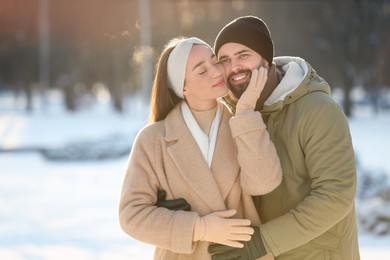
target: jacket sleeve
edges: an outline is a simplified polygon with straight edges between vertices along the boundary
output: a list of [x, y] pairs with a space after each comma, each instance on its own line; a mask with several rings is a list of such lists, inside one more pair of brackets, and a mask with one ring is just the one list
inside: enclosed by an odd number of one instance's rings
[[[348, 123], [346, 118], [340, 107], [333, 101], [326, 98], [318, 99], [312, 97], [305, 100], [311, 104], [302, 105], [299, 109], [301, 118], [295, 118], [300, 122], [296, 125], [299, 129], [297, 136], [303, 159], [310, 181], [310, 190], [305, 199], [298, 203], [296, 207], [283, 215], [266, 223], [261, 226], [261, 233], [269, 248], [275, 256], [301, 246], [318, 237], [335, 225], [354, 209], [354, 201], [356, 186], [356, 170], [354, 154]], [[288, 176], [284, 173], [286, 178], [294, 178], [294, 176]], [[300, 162], [295, 161], [291, 164]]]
[[192, 253], [195, 245], [192, 240], [193, 232], [195, 221], [198, 215], [196, 212], [178, 211], [169, 210], [165, 208], [159, 208], [154, 206], [157, 200], [157, 191], [159, 187], [159, 182], [156, 173], [156, 158], [158, 149], [155, 146], [155, 134], [152, 133], [148, 135], [141, 131], [135, 140], [129, 159], [125, 176], [122, 187], [119, 206], [119, 221], [122, 228], [127, 234], [136, 239], [177, 253]]
[[268, 193], [275, 189], [281, 182], [282, 178], [282, 171], [280, 162], [274, 145], [270, 138], [264, 122], [260, 113], [254, 111], [239, 115], [231, 118], [229, 122], [233, 137], [236, 143], [238, 154], [238, 160], [241, 169], [240, 176], [240, 181], [243, 191], [250, 195], [260, 195]]

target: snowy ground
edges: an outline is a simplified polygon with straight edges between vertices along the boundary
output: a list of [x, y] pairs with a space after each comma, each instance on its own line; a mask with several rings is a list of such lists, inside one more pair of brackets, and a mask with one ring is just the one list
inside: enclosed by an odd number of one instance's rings
[[[153, 250], [151, 246], [140, 243], [126, 236], [120, 228], [117, 219], [117, 206], [127, 155], [116, 159], [93, 161], [49, 161], [41, 154], [34, 152], [16, 152], [12, 153], [0, 153], [0, 259], [13, 260], [27, 260], [78, 259], [82, 260], [109, 259], [152, 259]], [[136, 99], [129, 101], [129, 112], [122, 116], [113, 114], [107, 106], [99, 106], [88, 111], [71, 115], [64, 113], [60, 107], [55, 107], [45, 111], [41, 109], [29, 115], [18, 109], [10, 109], [15, 102], [6, 96], [0, 96], [0, 148], [43, 147], [55, 149], [70, 143], [99, 140], [112, 136], [127, 136], [130, 143], [138, 129], [146, 122], [145, 106]], [[354, 144], [360, 165], [365, 168], [376, 169], [390, 173], [390, 163], [387, 152], [390, 142], [390, 112], [382, 113], [374, 117], [369, 110], [360, 110], [350, 122]], [[362, 259], [370, 259], [381, 260], [390, 259], [390, 236], [380, 237], [361, 232], [359, 240]], [[93, 151], [108, 148], [91, 145]]]

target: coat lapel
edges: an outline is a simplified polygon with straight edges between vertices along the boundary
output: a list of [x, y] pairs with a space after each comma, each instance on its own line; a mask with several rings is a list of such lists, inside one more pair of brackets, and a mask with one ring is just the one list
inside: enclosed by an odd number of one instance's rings
[[166, 117], [166, 134], [167, 150], [173, 161], [183, 178], [206, 205], [213, 211], [226, 209], [219, 187], [200, 150], [194, 139], [185, 124], [181, 113], [180, 106], [176, 106], [174, 110]]
[[224, 109], [218, 134], [214, 156], [211, 168], [222, 195], [224, 201], [231, 190], [237, 179], [239, 174], [240, 169], [238, 164], [237, 153], [236, 145], [232, 136], [231, 131], [229, 125], [229, 120], [231, 117], [227, 109], [225, 107]]

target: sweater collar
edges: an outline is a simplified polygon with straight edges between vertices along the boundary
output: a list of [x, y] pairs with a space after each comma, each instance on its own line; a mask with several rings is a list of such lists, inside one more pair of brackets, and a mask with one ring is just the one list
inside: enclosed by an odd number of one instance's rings
[[222, 104], [218, 103], [217, 111], [211, 126], [210, 130], [209, 135], [203, 132], [192, 113], [187, 103], [184, 100], [181, 105], [181, 109], [184, 120], [193, 137], [198, 145], [210, 169], [213, 157], [218, 130], [220, 123], [222, 115]]

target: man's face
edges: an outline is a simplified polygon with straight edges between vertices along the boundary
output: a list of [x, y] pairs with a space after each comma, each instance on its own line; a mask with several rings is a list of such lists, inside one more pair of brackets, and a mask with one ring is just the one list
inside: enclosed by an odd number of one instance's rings
[[268, 70], [269, 68], [268, 62], [259, 54], [255, 51], [244, 45], [237, 43], [225, 43], [219, 50], [217, 54], [218, 60], [223, 66], [225, 71], [225, 75], [229, 88], [236, 97], [240, 98], [242, 94], [246, 89], [249, 83], [253, 69], [258, 68], [261, 66], [266, 67]]

